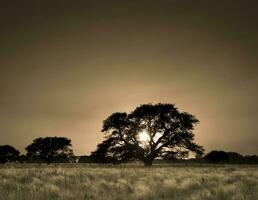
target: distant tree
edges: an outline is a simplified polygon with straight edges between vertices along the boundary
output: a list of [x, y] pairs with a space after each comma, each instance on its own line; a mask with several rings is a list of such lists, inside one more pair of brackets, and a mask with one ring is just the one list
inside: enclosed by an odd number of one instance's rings
[[215, 150], [208, 153], [208, 154], [204, 156], [204, 160], [205, 160], [210, 163], [222, 163], [239, 164], [258, 164], [258, 156], [256, 155], [248, 155], [244, 156], [236, 152], [231, 152], [219, 151]]
[[242, 155], [236, 152], [227, 152], [229, 158], [229, 162], [232, 163], [243, 163], [244, 161], [244, 159]]
[[104, 119], [102, 132], [104, 132], [107, 138], [102, 144], [98, 145], [97, 154], [106, 156], [107, 155], [114, 157], [120, 160], [134, 158], [138, 159], [144, 162], [145, 166], [151, 166], [154, 159], [158, 157], [163, 157], [169, 153], [167, 152], [173, 152], [178, 149], [192, 151], [199, 155], [203, 154], [204, 149], [193, 142], [194, 138], [193, 130], [195, 125], [199, 122], [195, 116], [185, 112], [179, 112], [177, 108], [172, 104], [163, 104], [145, 104], [138, 107], [129, 114], [125, 113], [114, 113], [105, 120]]
[[70, 161], [71, 158], [73, 158], [73, 153], [72, 149], [71, 140], [64, 137], [48, 137], [44, 138], [38, 138], [34, 140], [32, 144], [31, 144], [26, 147], [27, 152], [27, 156], [31, 159], [43, 160], [44, 161], [48, 163], [54, 162], [61, 159], [63, 160]]
[[215, 150], [208, 153], [208, 154], [204, 156], [204, 159], [209, 162], [212, 163], [227, 162], [228, 162], [230, 157], [228, 153], [224, 151], [219, 151]]
[[258, 164], [258, 156], [256, 155], [247, 155], [243, 157], [244, 162], [248, 164]]
[[0, 146], [0, 163], [4, 163], [13, 161], [17, 161], [19, 156], [20, 152], [13, 147], [9, 145], [4, 145]]

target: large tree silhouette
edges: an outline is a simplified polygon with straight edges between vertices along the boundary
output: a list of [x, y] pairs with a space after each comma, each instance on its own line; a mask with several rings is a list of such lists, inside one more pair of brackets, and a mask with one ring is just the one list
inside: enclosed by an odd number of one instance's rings
[[20, 152], [13, 147], [9, 145], [3, 145], [1, 146], [0, 147], [0, 163], [4, 163], [18, 160], [18, 159]]
[[151, 166], [154, 159], [158, 157], [163, 157], [170, 153], [185, 150], [194, 152], [199, 155], [203, 155], [203, 148], [193, 142], [194, 138], [193, 130], [195, 125], [199, 122], [195, 116], [185, 112], [179, 112], [175, 105], [171, 104], [145, 104], [138, 107], [130, 113], [114, 113], [105, 120], [104, 119], [102, 132], [104, 132], [106, 137], [105, 143], [109, 140], [107, 151], [108, 154], [117, 158], [123, 159], [136, 158], [143, 161], [146, 166]]
[[42, 137], [35, 139], [32, 144], [31, 144], [26, 147], [28, 157], [34, 159], [40, 159], [48, 163], [50, 163], [56, 160], [61, 159], [65, 159], [68, 161], [73, 155], [71, 140], [64, 137], [51, 137], [41, 138]]

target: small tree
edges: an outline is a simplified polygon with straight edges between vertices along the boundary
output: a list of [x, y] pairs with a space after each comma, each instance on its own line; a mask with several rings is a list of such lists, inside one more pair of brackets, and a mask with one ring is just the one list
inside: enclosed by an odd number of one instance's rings
[[228, 153], [224, 151], [219, 151], [215, 150], [210, 152], [206, 155], [205, 155], [204, 159], [209, 162], [212, 163], [227, 162], [229, 161], [229, 155]]
[[153, 161], [157, 157], [163, 157], [169, 153], [167, 152], [174, 152], [188, 150], [196, 153], [199, 155], [203, 154], [203, 148], [193, 142], [194, 138], [193, 130], [195, 125], [199, 122], [193, 115], [185, 112], [179, 112], [177, 108], [172, 104], [145, 104], [138, 107], [130, 113], [114, 113], [105, 120], [104, 119], [102, 132], [104, 132], [107, 139], [103, 143], [103, 144], [110, 140], [108, 148], [106, 148], [108, 154], [116, 156], [119, 159], [123, 159], [123, 157], [130, 158], [135, 158], [143, 161], [146, 166], [151, 166]]
[[100, 163], [118, 163], [125, 162], [132, 158], [132, 155], [130, 155], [130, 151], [129, 151], [123, 146], [119, 146], [121, 147], [116, 146], [116, 139], [111, 137], [103, 141], [102, 143], [98, 144], [96, 151], [92, 152], [90, 156], [93, 162]]
[[13, 147], [9, 145], [3, 145], [1, 146], [0, 147], [0, 163], [4, 163], [18, 160], [18, 159], [20, 152]]
[[26, 147], [28, 157], [34, 159], [39, 159], [44, 161], [48, 163], [48, 164], [54, 161], [55, 160], [61, 159], [69, 161], [69, 159], [73, 157], [73, 153], [72, 149], [71, 140], [64, 137], [48, 137], [44, 138], [38, 138], [34, 140], [32, 144], [31, 144]]

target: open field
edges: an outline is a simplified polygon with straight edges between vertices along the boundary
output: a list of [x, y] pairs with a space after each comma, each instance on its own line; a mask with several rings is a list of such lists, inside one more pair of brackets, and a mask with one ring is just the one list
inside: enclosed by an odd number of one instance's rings
[[14, 165], [0, 166], [0, 200], [49, 200], [56, 199], [65, 200], [72, 199], [76, 200], [85, 199], [93, 200], [97, 199], [114, 200], [139, 199], [143, 200], [160, 199], [175, 199], [180, 200], [185, 199], [208, 200], [245, 200], [254, 200], [258, 199], [258, 166], [239, 166], [233, 165], [229, 166], [221, 165], [198, 165], [174, 165], [154, 166], [150, 168], [145, 168], [141, 166], [104, 166], [98, 165], [92, 166], [80, 164], [40, 165], [26, 165]]

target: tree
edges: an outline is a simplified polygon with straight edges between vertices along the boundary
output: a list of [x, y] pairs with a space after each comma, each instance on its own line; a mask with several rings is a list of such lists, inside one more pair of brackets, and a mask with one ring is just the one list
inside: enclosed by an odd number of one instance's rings
[[13, 147], [9, 145], [3, 145], [1, 146], [0, 147], [0, 163], [4, 163], [8, 162], [15, 161], [17, 160], [20, 153], [20, 152]]
[[229, 157], [230, 158], [228, 153], [223, 151], [220, 151], [214, 150], [210, 152], [206, 155], [205, 155], [204, 159], [211, 163], [227, 162], [229, 161]]
[[116, 146], [116, 138], [110, 137], [103, 141], [102, 143], [98, 144], [96, 151], [92, 152], [90, 156], [92, 161], [98, 163], [119, 163], [128, 161], [128, 160], [133, 157], [131, 156], [129, 151], [124, 147], [126, 146]]
[[194, 138], [193, 130], [195, 125], [199, 122], [195, 116], [185, 112], [179, 112], [174, 104], [145, 104], [138, 107], [130, 113], [114, 113], [104, 120], [102, 130], [105, 134], [106, 140], [101, 144], [104, 145], [108, 140], [109, 144], [106, 150], [108, 154], [113, 155], [118, 159], [126, 159], [135, 158], [144, 162], [145, 166], [151, 166], [154, 159], [158, 157], [163, 157], [170, 152], [176, 152], [186, 150], [192, 151], [199, 155], [203, 154], [204, 149], [193, 142]]
[[243, 161], [243, 156], [240, 154], [236, 152], [227, 152], [229, 161], [231, 163], [242, 163]]
[[39, 159], [44, 161], [48, 163], [48, 164], [56, 160], [65, 160], [69, 161], [73, 156], [72, 146], [71, 144], [71, 140], [64, 137], [51, 137], [41, 138], [42, 137], [35, 139], [32, 144], [28, 145], [26, 148], [28, 157], [34, 159]]
[[235, 152], [228, 152], [222, 151], [214, 150], [210, 152], [203, 158], [208, 162], [213, 163], [219, 163], [224, 162], [222, 163], [240, 164], [244, 164], [242, 163], [249, 164], [257, 164], [258, 162], [258, 156], [254, 155], [252, 156], [248, 155], [244, 156], [239, 153]]
[[256, 155], [247, 155], [243, 157], [243, 161], [244, 163], [253, 164], [258, 164], [258, 156]]

